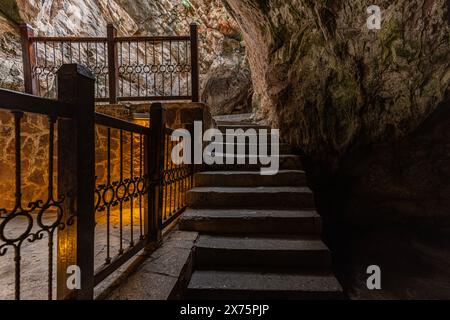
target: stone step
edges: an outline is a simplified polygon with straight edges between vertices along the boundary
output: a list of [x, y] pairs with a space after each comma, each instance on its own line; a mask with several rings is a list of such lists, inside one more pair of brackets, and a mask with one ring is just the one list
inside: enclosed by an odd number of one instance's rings
[[268, 187], [246, 188], [239, 188], [235, 187], [231, 188], [223, 187], [198, 187], [188, 191], [188, 205], [192, 208], [283, 208], [310, 209], [315, 207], [313, 193], [308, 187]]
[[192, 276], [187, 289], [187, 298], [192, 299], [221, 300], [270, 299], [281, 299], [285, 300], [294, 299], [343, 299], [343, 291], [341, 286], [335, 277], [331, 274], [308, 274], [286, 273], [249, 272], [237, 271], [207, 271], [195, 271]]
[[218, 125], [237, 124], [235, 125], [244, 124], [251, 124], [254, 122], [253, 119], [253, 114], [249, 113], [247, 114], [226, 115], [219, 116], [215, 116], [214, 119]]
[[[213, 141], [212, 146], [217, 147], [215, 148], [222, 146], [223, 153], [228, 153], [227, 148], [231, 147], [231, 149], [235, 154], [237, 151], [238, 146], [239, 148], [244, 147], [244, 153], [249, 155], [250, 151], [249, 153], [250, 146], [253, 147], [256, 152], [259, 152], [259, 145], [257, 144], [252, 144], [247, 141], [247, 142], [242, 144], [240, 143], [218, 143], [214, 142]], [[279, 154], [282, 155], [288, 155], [292, 154], [293, 150], [291, 146], [289, 144], [285, 143], [280, 143], [279, 146]], [[267, 148], [269, 154], [271, 154], [271, 150], [274, 148], [269, 144]]]
[[[212, 171], [259, 171], [263, 167], [267, 168], [271, 165], [262, 165], [258, 159], [257, 164], [250, 164], [247, 159], [246, 164], [237, 164], [237, 161], [235, 161], [235, 164], [226, 164], [226, 159], [224, 159], [224, 164], [205, 165], [205, 170]], [[279, 166], [279, 170], [301, 170], [302, 168], [301, 157], [294, 155], [278, 155]]]
[[273, 129], [271, 127], [266, 125], [250, 124], [220, 124], [222, 125], [218, 125], [218, 129], [225, 134], [227, 130], [237, 130], [241, 129], [245, 131], [249, 130], [250, 129], [257, 130], [255, 131], [259, 132], [259, 130], [269, 130]]
[[197, 269], [215, 269], [239, 267], [274, 267], [323, 268], [331, 268], [331, 255], [327, 246], [320, 240], [316, 238], [302, 238], [284, 237], [279, 235], [265, 236], [252, 236], [252, 237], [237, 235], [230, 236], [218, 235], [201, 235], [197, 240], [195, 246], [195, 264]]
[[284, 171], [280, 171], [276, 176], [263, 176], [257, 171], [217, 171], [203, 172], [195, 174], [194, 181], [195, 187], [207, 187], [211, 186], [224, 187], [250, 187], [273, 186], [306, 186], [306, 177], [304, 171], [296, 170], [286, 170]]
[[187, 209], [180, 220], [180, 229], [186, 231], [192, 231], [213, 234], [277, 234], [302, 235], [320, 235], [322, 231], [321, 217], [313, 210], [308, 211], [292, 210], [275, 210], [221, 209]]
[[267, 142], [270, 143], [271, 141], [271, 132], [269, 129], [266, 133], [257, 131], [255, 132], [250, 132], [242, 134], [240, 133], [236, 133], [232, 134], [226, 133], [223, 134], [223, 139], [224, 141], [229, 143], [236, 142], [244, 142], [242, 141], [249, 142], [259, 142], [259, 137], [266, 137]]

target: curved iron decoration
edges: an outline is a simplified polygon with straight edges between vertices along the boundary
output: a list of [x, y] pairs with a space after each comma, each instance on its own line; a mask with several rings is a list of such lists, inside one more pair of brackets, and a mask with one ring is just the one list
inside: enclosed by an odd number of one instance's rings
[[66, 42], [62, 40], [57, 42], [53, 41], [35, 41], [33, 44], [36, 55], [36, 63], [33, 68], [33, 77], [37, 79], [38, 85], [38, 94], [42, 96], [52, 97], [55, 93], [54, 82], [57, 72], [62, 65], [66, 63], [77, 63], [85, 66], [92, 71], [96, 79], [96, 98], [108, 98], [108, 70], [107, 47], [107, 43], [101, 40], [94, 42], [72, 42], [74, 41]]
[[[54, 132], [56, 120], [56, 117], [49, 117], [49, 139], [48, 162], [48, 189], [46, 201], [38, 200], [31, 202], [24, 209], [22, 195], [21, 164], [22, 160], [21, 153], [21, 121], [23, 117], [23, 112], [19, 112], [13, 111], [15, 131], [15, 204], [12, 210], [1, 209], [0, 226], [0, 257], [5, 256], [10, 248], [14, 250], [15, 273], [15, 300], [21, 300], [21, 275], [22, 247], [25, 242], [35, 242], [43, 239], [46, 235], [48, 239], [48, 299], [52, 301], [53, 295], [53, 261], [54, 237], [57, 230], [66, 226], [62, 205], [65, 200], [65, 196], [54, 197], [54, 182], [53, 175], [55, 167], [54, 162], [54, 144], [55, 136]], [[8, 236], [8, 229], [18, 227], [18, 224], [14, 223], [19, 219], [27, 221], [19, 234], [14, 237]], [[56, 215], [49, 223], [45, 216], [56, 213]]]
[[[138, 142], [135, 141], [135, 134], [129, 131], [119, 130], [119, 180], [112, 181], [111, 136], [111, 128], [107, 128], [107, 166], [106, 182], [98, 185], [95, 191], [96, 197], [96, 203], [95, 207], [97, 212], [106, 212], [106, 252], [105, 265], [111, 264], [113, 260], [111, 253], [111, 240], [110, 236], [111, 230], [111, 213], [112, 209], [118, 209], [119, 215], [119, 236], [120, 240], [118, 254], [119, 257], [125, 253], [124, 244], [123, 230], [124, 204], [130, 203], [130, 237], [129, 248], [135, 247], [134, 236], [134, 202], [138, 198], [139, 222], [139, 240], [144, 240], [145, 238], [143, 227], [143, 197], [147, 195], [149, 191], [149, 180], [148, 176], [144, 171], [144, 136], [139, 134]], [[129, 167], [130, 177], [124, 177], [124, 139], [124, 132], [130, 136], [129, 148], [130, 160]], [[134, 164], [136, 160], [135, 149], [135, 144], [139, 145], [138, 151], [139, 175], [135, 176], [135, 171]]]
[[186, 164], [182, 164], [178, 165], [174, 164], [171, 158], [172, 151], [175, 146], [175, 142], [171, 141], [171, 134], [174, 129], [167, 129], [165, 133], [165, 158], [161, 184], [163, 189], [163, 211], [162, 215], [163, 222], [163, 226], [167, 226], [185, 210], [187, 206], [187, 191], [192, 187], [193, 183], [192, 179], [193, 173], [193, 169], [192, 165]]

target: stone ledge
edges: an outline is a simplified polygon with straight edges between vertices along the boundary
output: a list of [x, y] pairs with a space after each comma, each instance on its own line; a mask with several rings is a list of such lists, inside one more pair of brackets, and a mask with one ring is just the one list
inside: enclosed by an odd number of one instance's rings
[[142, 256], [127, 271], [98, 298], [102, 300], [167, 300], [180, 299], [184, 288], [187, 286], [192, 270], [192, 250], [195, 242], [198, 236], [197, 232], [188, 232], [175, 230], [167, 235], [161, 247], [155, 251], [149, 256]]

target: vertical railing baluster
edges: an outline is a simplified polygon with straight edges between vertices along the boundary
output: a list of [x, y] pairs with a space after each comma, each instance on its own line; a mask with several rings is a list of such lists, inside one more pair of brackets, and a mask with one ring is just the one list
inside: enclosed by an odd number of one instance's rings
[[190, 89], [190, 78], [189, 73], [187, 69], [188, 64], [190, 69], [191, 68], [190, 61], [188, 46], [189, 45], [188, 42], [185, 42], [185, 63], [186, 67], [185, 68], [186, 86], [186, 94], [187, 96], [192, 95], [192, 93]]
[[107, 36], [108, 58], [108, 67], [109, 89], [109, 104], [117, 104], [117, 91], [119, 78], [118, 71], [118, 50], [116, 42], [117, 30], [113, 24], [108, 24], [107, 29]]
[[[21, 121], [23, 117], [23, 112], [12, 112], [14, 117], [15, 133], [15, 196], [15, 206], [12, 212], [18, 212], [23, 211], [22, 204], [22, 194], [21, 165]], [[21, 295], [21, 275], [20, 277], [21, 269], [21, 243], [14, 245], [15, 276], [15, 299], [20, 301]]]
[[34, 51], [35, 59], [35, 65], [33, 68], [33, 78], [36, 84], [36, 95], [40, 96], [41, 95], [40, 80], [40, 74], [37, 72], [38, 70], [40, 56], [39, 55], [39, 43], [37, 42], [33, 42], [32, 46]]
[[103, 79], [102, 88], [104, 92], [102, 95], [97, 95], [97, 98], [108, 98], [109, 96], [109, 88], [108, 75], [109, 71], [108, 56], [107, 42], [103, 42], [103, 54], [104, 52], [103, 62], [101, 66], [101, 74], [103, 74]]
[[[174, 185], [174, 179], [175, 175], [173, 167], [173, 162], [169, 160], [171, 158], [167, 158], [165, 163], [168, 163], [169, 179], [170, 190], [169, 193], [169, 213], [167, 218], [171, 216], [173, 214], [173, 210], [172, 208], [174, 204], [174, 199], [173, 195], [174, 189], [173, 191]], [[167, 134], [166, 138], [167, 137], [168, 151], [169, 157], [172, 149], [172, 143]]]
[[169, 95], [172, 96], [173, 94], [173, 72], [172, 51], [172, 42], [173, 41], [169, 40], [169, 62], [168, 71], [170, 75], [170, 91]]
[[94, 44], [95, 52], [94, 57], [95, 61], [94, 66], [91, 70], [93, 73], [95, 78], [96, 96], [98, 95], [99, 91], [98, 72], [99, 60], [99, 56], [98, 52], [99, 52], [98, 48], [98, 44], [96, 41]]
[[153, 59], [152, 69], [153, 73], [153, 84], [154, 90], [153, 95], [156, 96], [157, 96], [157, 87], [156, 82], [157, 76], [156, 78], [157, 71], [156, 58], [155, 45], [155, 41], [152, 41], [152, 45]]
[[145, 54], [144, 59], [144, 70], [143, 68], [145, 75], [145, 96], [147, 97], [149, 96], [148, 85], [148, 76], [150, 69], [150, 68], [148, 65], [148, 58], [147, 45], [147, 41], [144, 41], [144, 50]]
[[[54, 132], [56, 120], [56, 117], [50, 116], [49, 119], [49, 145], [48, 162], [49, 160], [48, 169], [48, 202], [53, 201], [53, 181], [54, 159]], [[53, 251], [54, 241], [53, 243], [54, 230], [50, 230], [48, 233], [48, 269], [48, 299], [51, 300], [53, 299]]]
[[[174, 164], [174, 188], [175, 192], [174, 197], [175, 197], [174, 202], [174, 213], [178, 211], [179, 207], [179, 186], [178, 182], [179, 174], [178, 168], [179, 170], [179, 166], [178, 164]], [[172, 160], [171, 162], [173, 163]]]
[[140, 70], [139, 59], [139, 42], [136, 42], [136, 65], [134, 69], [134, 73], [136, 74], [137, 80], [137, 87], [138, 97], [142, 96], [141, 95], [140, 75], [140, 72], [137, 71]]
[[190, 26], [191, 48], [191, 52], [190, 56], [191, 58], [191, 76], [192, 98], [192, 102], [199, 102], [199, 69], [198, 62], [199, 64], [198, 49], [198, 28], [197, 24], [193, 23]]
[[47, 49], [47, 42], [45, 42], [43, 43], [44, 51], [44, 63], [43, 74], [45, 78], [46, 92], [49, 93], [49, 78], [52, 73], [51, 72], [48, 68]]
[[68, 52], [70, 59], [70, 60], [71, 65], [74, 61], [73, 60], [73, 50], [72, 43], [70, 42], [68, 42], [69, 48]]
[[60, 43], [61, 57], [61, 65], [65, 64], [64, 48], [64, 42], [61, 41]]
[[57, 67], [56, 57], [56, 53], [55, 42], [52, 42], [53, 59], [53, 61], [52, 67], [53, 71], [55, 71]]
[[22, 55], [24, 75], [25, 88], [25, 92], [30, 94], [37, 95], [38, 84], [34, 75], [34, 68], [36, 64], [36, 57], [35, 52], [31, 38], [34, 36], [34, 32], [31, 26], [27, 24], [20, 24], [20, 30], [22, 41]]
[[128, 53], [127, 51], [128, 57], [127, 74], [129, 78], [128, 80], [129, 82], [129, 97], [133, 96], [132, 95], [132, 72], [130, 72], [130, 67], [132, 70], [131, 64], [132, 66], [131, 55], [131, 43], [132, 42], [128, 41]]
[[160, 69], [162, 84], [162, 96], [165, 96], [165, 73], [166, 69], [165, 65], [164, 48], [164, 41], [161, 41], [161, 62]]
[[178, 203], [178, 208], [176, 209], [180, 210], [182, 206], [181, 198], [182, 192], [182, 173], [181, 171], [182, 167], [179, 163], [179, 165], [177, 165], [177, 177], [178, 191], [177, 195]]
[[119, 69], [120, 75], [119, 79], [120, 90], [120, 94], [122, 98], [124, 95], [124, 84], [125, 70], [124, 66], [123, 47], [123, 42], [120, 42], [120, 48], [119, 52], [120, 60], [120, 65]]
[[177, 66], [178, 84], [178, 94], [180, 97], [181, 93], [181, 75], [183, 71], [182, 68], [183, 68], [182, 65], [180, 58], [180, 41], [178, 41], [177, 44]]
[[[124, 198], [126, 195], [126, 190], [122, 189], [124, 193], [121, 196], [119, 207], [119, 221], [120, 227], [119, 232], [120, 240], [119, 255], [121, 255], [124, 253], [123, 244], [123, 204]], [[124, 131], [120, 130], [120, 143], [119, 141], [120, 162], [119, 166], [120, 174], [119, 172], [120, 178], [120, 183], [123, 189], [123, 132]]]
[[163, 194], [164, 198], [163, 209], [163, 220], [165, 220], [170, 212], [170, 196], [168, 190], [169, 192], [170, 177], [170, 173], [168, 164], [167, 159], [169, 159], [169, 154], [170, 146], [168, 138], [166, 134], [164, 135], [165, 145], [165, 151], [164, 149], [165, 154], [164, 159], [165, 159], [164, 163], [163, 182]]
[[[130, 247], [134, 247], [134, 216], [134, 196], [131, 192], [130, 195], [130, 243]], [[134, 159], [133, 155], [134, 153], [134, 146], [133, 148], [134, 142], [133, 144], [134, 136], [132, 131], [130, 134], [130, 179], [129, 192], [132, 185], [134, 185], [134, 163], [133, 165]], [[133, 191], [135, 191], [134, 189], [133, 187]]]
[[13, 111], [12, 113], [14, 117], [15, 133], [15, 161], [16, 165], [15, 172], [15, 207], [13, 211], [20, 210], [22, 209], [22, 194], [21, 189], [22, 185], [21, 180], [21, 120], [23, 117], [23, 112]]
[[140, 134], [139, 139], [139, 181], [137, 187], [138, 187], [139, 199], [139, 222], [140, 236], [140, 240], [144, 239], [143, 238], [143, 234], [142, 213], [142, 194], [139, 189], [139, 184], [142, 183], [143, 175], [143, 138], [142, 134]]
[[106, 257], [105, 264], [111, 264], [110, 247], [110, 232], [111, 208], [110, 199], [107, 199], [108, 192], [112, 189], [111, 180], [111, 130], [108, 126], [107, 131], [107, 176], [106, 187], [104, 191], [104, 195], [103, 197], [106, 204], [106, 218], [107, 238]]

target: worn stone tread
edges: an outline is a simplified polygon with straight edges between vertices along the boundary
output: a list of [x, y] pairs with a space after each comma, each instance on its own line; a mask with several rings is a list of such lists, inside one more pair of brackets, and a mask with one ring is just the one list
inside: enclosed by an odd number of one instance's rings
[[321, 219], [319, 215], [313, 210], [279, 210], [257, 209], [253, 210], [249, 209], [216, 209], [212, 208], [202, 209], [197, 209], [189, 208], [184, 214], [180, 221], [180, 229], [188, 231], [196, 231], [205, 233], [226, 234], [282, 234], [301, 235], [306, 234], [314, 236], [320, 234], [322, 230]]
[[[224, 151], [225, 151], [227, 147], [232, 146], [234, 146], [234, 151], [238, 147], [245, 147], [247, 154], [250, 147], [256, 147], [258, 151], [259, 149], [259, 144], [254, 144], [247, 141], [246, 143], [229, 143], [225, 142], [221, 143], [217, 142], [213, 142], [211, 145], [219, 149], [221, 145]], [[279, 145], [279, 149], [280, 155], [287, 155], [292, 154], [292, 149], [291, 145], [284, 143], [280, 143]], [[269, 155], [272, 148], [271, 144], [268, 145]]]
[[273, 129], [269, 126], [265, 125], [254, 124], [248, 123], [250, 124], [220, 124], [218, 125], [218, 129], [224, 132], [226, 130], [234, 130], [241, 129], [245, 130], [252, 129], [259, 130], [264, 129], [269, 130]]
[[256, 299], [263, 297], [272, 297], [272, 299], [280, 299], [289, 298], [293, 299], [300, 298], [306, 299], [309, 298], [313, 299], [322, 298], [329, 299], [333, 298], [338, 299], [342, 297], [342, 288], [336, 278], [331, 274], [306, 274], [258, 272], [226, 271], [220, 271], [198, 270], [193, 273], [188, 288], [188, 292], [189, 296], [194, 298], [227, 299], [231, 297], [235, 299], [243, 299], [247, 298]]
[[223, 187], [248, 187], [271, 186], [306, 186], [306, 176], [304, 171], [298, 170], [282, 170], [274, 176], [262, 176], [258, 171], [207, 171], [196, 174], [194, 179], [195, 183], [195, 187], [218, 186]]
[[256, 250], [269, 251], [273, 250], [280, 251], [329, 251], [328, 247], [319, 239], [308, 239], [296, 237], [286, 237], [274, 235], [266, 236], [258, 236], [238, 235], [233, 236], [213, 235], [200, 235], [200, 236], [194, 245], [198, 248], [222, 249], [237, 250]]
[[257, 193], [260, 194], [268, 194], [291, 193], [299, 193], [297, 194], [303, 193], [312, 194], [311, 188], [305, 187], [252, 187], [248, 188], [244, 187], [198, 187], [190, 190], [189, 192], [194, 193], [222, 193], [227, 194], [232, 193], [232, 194], [236, 193], [253, 194]]
[[212, 208], [204, 209], [194, 209], [190, 208], [184, 213], [182, 219], [209, 219], [220, 218], [224, 219], [231, 218], [233, 219], [240, 218], [247, 220], [254, 219], [265, 219], [269, 218], [286, 219], [320, 219], [319, 214], [314, 210], [287, 210], [253, 209], [216, 209]]

